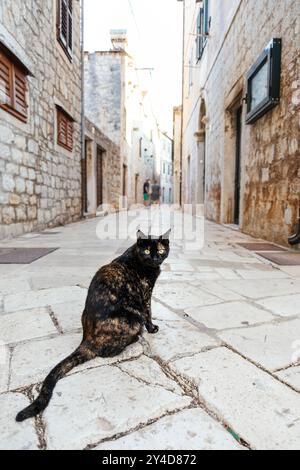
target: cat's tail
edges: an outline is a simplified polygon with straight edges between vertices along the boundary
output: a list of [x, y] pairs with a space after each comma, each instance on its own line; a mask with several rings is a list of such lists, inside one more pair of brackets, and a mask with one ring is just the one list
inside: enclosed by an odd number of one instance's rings
[[48, 405], [52, 396], [56, 383], [75, 367], [88, 361], [96, 357], [96, 354], [83, 342], [74, 352], [58, 364], [49, 374], [44, 381], [39, 395], [35, 401], [30, 405], [18, 413], [16, 417], [16, 422], [21, 422], [37, 415], [45, 409]]

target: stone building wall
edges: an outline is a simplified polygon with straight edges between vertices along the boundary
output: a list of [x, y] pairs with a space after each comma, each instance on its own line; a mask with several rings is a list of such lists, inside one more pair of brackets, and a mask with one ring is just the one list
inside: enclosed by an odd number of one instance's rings
[[102, 210], [103, 208], [97, 208], [97, 148], [102, 151], [102, 191], [103, 203], [106, 207], [105, 210], [115, 210], [119, 209], [119, 199], [122, 194], [120, 155], [120, 148], [99, 129], [86, 118], [85, 123], [86, 160], [87, 176], [87, 207], [89, 215], [96, 215], [97, 209]]
[[181, 162], [180, 164], [181, 156], [181, 126], [182, 106], [177, 106], [179, 107], [174, 107], [173, 112], [173, 129], [174, 151], [174, 161], [173, 184], [173, 188], [174, 188], [173, 192], [174, 200], [173, 199], [174, 204], [180, 204], [180, 180]]
[[[80, 39], [80, 3], [73, 0], [73, 59], [71, 63], [57, 40], [56, 31], [56, 1], [46, 0], [33, 2], [29, 0], [0, 0], [0, 41], [6, 45], [32, 73], [28, 78], [28, 123], [23, 123], [2, 109], [0, 111], [0, 238], [14, 236], [26, 232], [75, 221], [81, 216], [81, 140], [80, 136], [81, 122], [81, 62]], [[56, 144], [56, 105], [63, 107], [74, 120], [74, 143], [72, 152], [68, 151]]]
[[160, 157], [161, 161], [160, 177], [161, 195], [161, 203], [172, 204], [174, 199], [173, 176], [174, 169], [173, 166], [173, 139], [169, 138], [167, 134], [161, 133], [160, 141], [161, 143]]
[[85, 53], [84, 60], [85, 86], [85, 114], [90, 121], [95, 123], [99, 129], [112, 140], [115, 144], [120, 146], [121, 140], [121, 87], [122, 83], [121, 78], [121, 69], [124, 53], [120, 51], [99, 51], [92, 53]]
[[[300, 184], [299, 134], [300, 86], [299, 68], [300, 4], [291, 0], [280, 1], [266, 0], [258, 2], [254, 0], [242, 0], [231, 2], [231, 9], [226, 10], [226, 1], [222, 2], [222, 8], [217, 0], [210, 0], [211, 23], [209, 39], [199, 64], [194, 64], [192, 89], [188, 91], [188, 77], [185, 78], [185, 96], [190, 96], [186, 103], [184, 137], [184, 166], [185, 188], [190, 186], [187, 182], [187, 157], [191, 155], [191, 175], [195, 174], [200, 156], [197, 142], [202, 122], [205, 138], [205, 175], [206, 185], [205, 204], [207, 217], [218, 222], [233, 223], [234, 203], [235, 150], [236, 128], [234, 117], [238, 105], [243, 107], [242, 121], [241, 164], [241, 189], [240, 228], [246, 233], [283, 244], [287, 244], [287, 237], [293, 232], [299, 214]], [[246, 73], [273, 37], [282, 38], [281, 95], [280, 104], [274, 108], [252, 125], [245, 125], [246, 106], [242, 100], [246, 93]], [[189, 4], [196, 8], [193, 0], [186, 0]], [[191, 186], [195, 187], [200, 181], [196, 179]], [[205, 116], [201, 111], [201, 104], [205, 109]]]
[[[120, 188], [121, 194], [126, 193], [128, 206], [143, 202], [143, 184], [145, 180], [148, 167], [152, 159], [153, 172], [156, 176], [159, 172], [159, 143], [157, 125], [151, 106], [151, 101], [148, 95], [148, 91], [143, 89], [134, 58], [129, 53], [126, 30], [111, 30], [111, 37], [113, 48], [109, 51], [99, 51], [92, 53], [85, 53], [85, 114], [89, 120], [119, 147], [119, 163], [122, 175]], [[142, 138], [142, 150], [139, 144]]]

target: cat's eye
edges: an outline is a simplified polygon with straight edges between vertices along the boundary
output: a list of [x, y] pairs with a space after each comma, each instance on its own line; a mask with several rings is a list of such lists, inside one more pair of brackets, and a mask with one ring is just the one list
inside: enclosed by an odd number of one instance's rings
[[165, 253], [165, 250], [163, 249], [161, 249], [157, 252], [161, 255]]
[[145, 249], [144, 252], [147, 256], [148, 255], [150, 254], [150, 249]]

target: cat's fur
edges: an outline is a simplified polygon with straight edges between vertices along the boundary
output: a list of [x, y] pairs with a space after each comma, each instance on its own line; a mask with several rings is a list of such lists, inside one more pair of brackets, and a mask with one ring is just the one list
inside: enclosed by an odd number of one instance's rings
[[151, 298], [153, 289], [160, 272], [160, 265], [167, 257], [169, 253], [169, 237], [170, 231], [160, 237], [146, 236], [139, 230], [137, 236], [137, 242], [122, 255], [98, 271], [94, 277], [89, 288], [85, 306], [82, 316], [83, 338], [79, 347], [69, 356], [58, 364], [45, 379], [38, 397], [34, 402], [16, 415], [16, 420], [21, 421], [37, 415], [45, 409], [48, 405], [57, 382], [75, 367], [97, 357], [110, 357], [118, 355], [129, 345], [137, 341], [145, 326], [149, 333], [156, 333], [159, 328], [152, 323], [151, 308]]

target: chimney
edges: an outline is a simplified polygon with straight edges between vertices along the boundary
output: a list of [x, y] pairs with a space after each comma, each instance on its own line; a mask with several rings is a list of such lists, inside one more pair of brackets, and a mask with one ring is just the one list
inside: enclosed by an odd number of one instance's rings
[[111, 31], [110, 29], [111, 40], [113, 47], [114, 50], [122, 51], [126, 51], [128, 45], [127, 30], [123, 29], [112, 29]]

